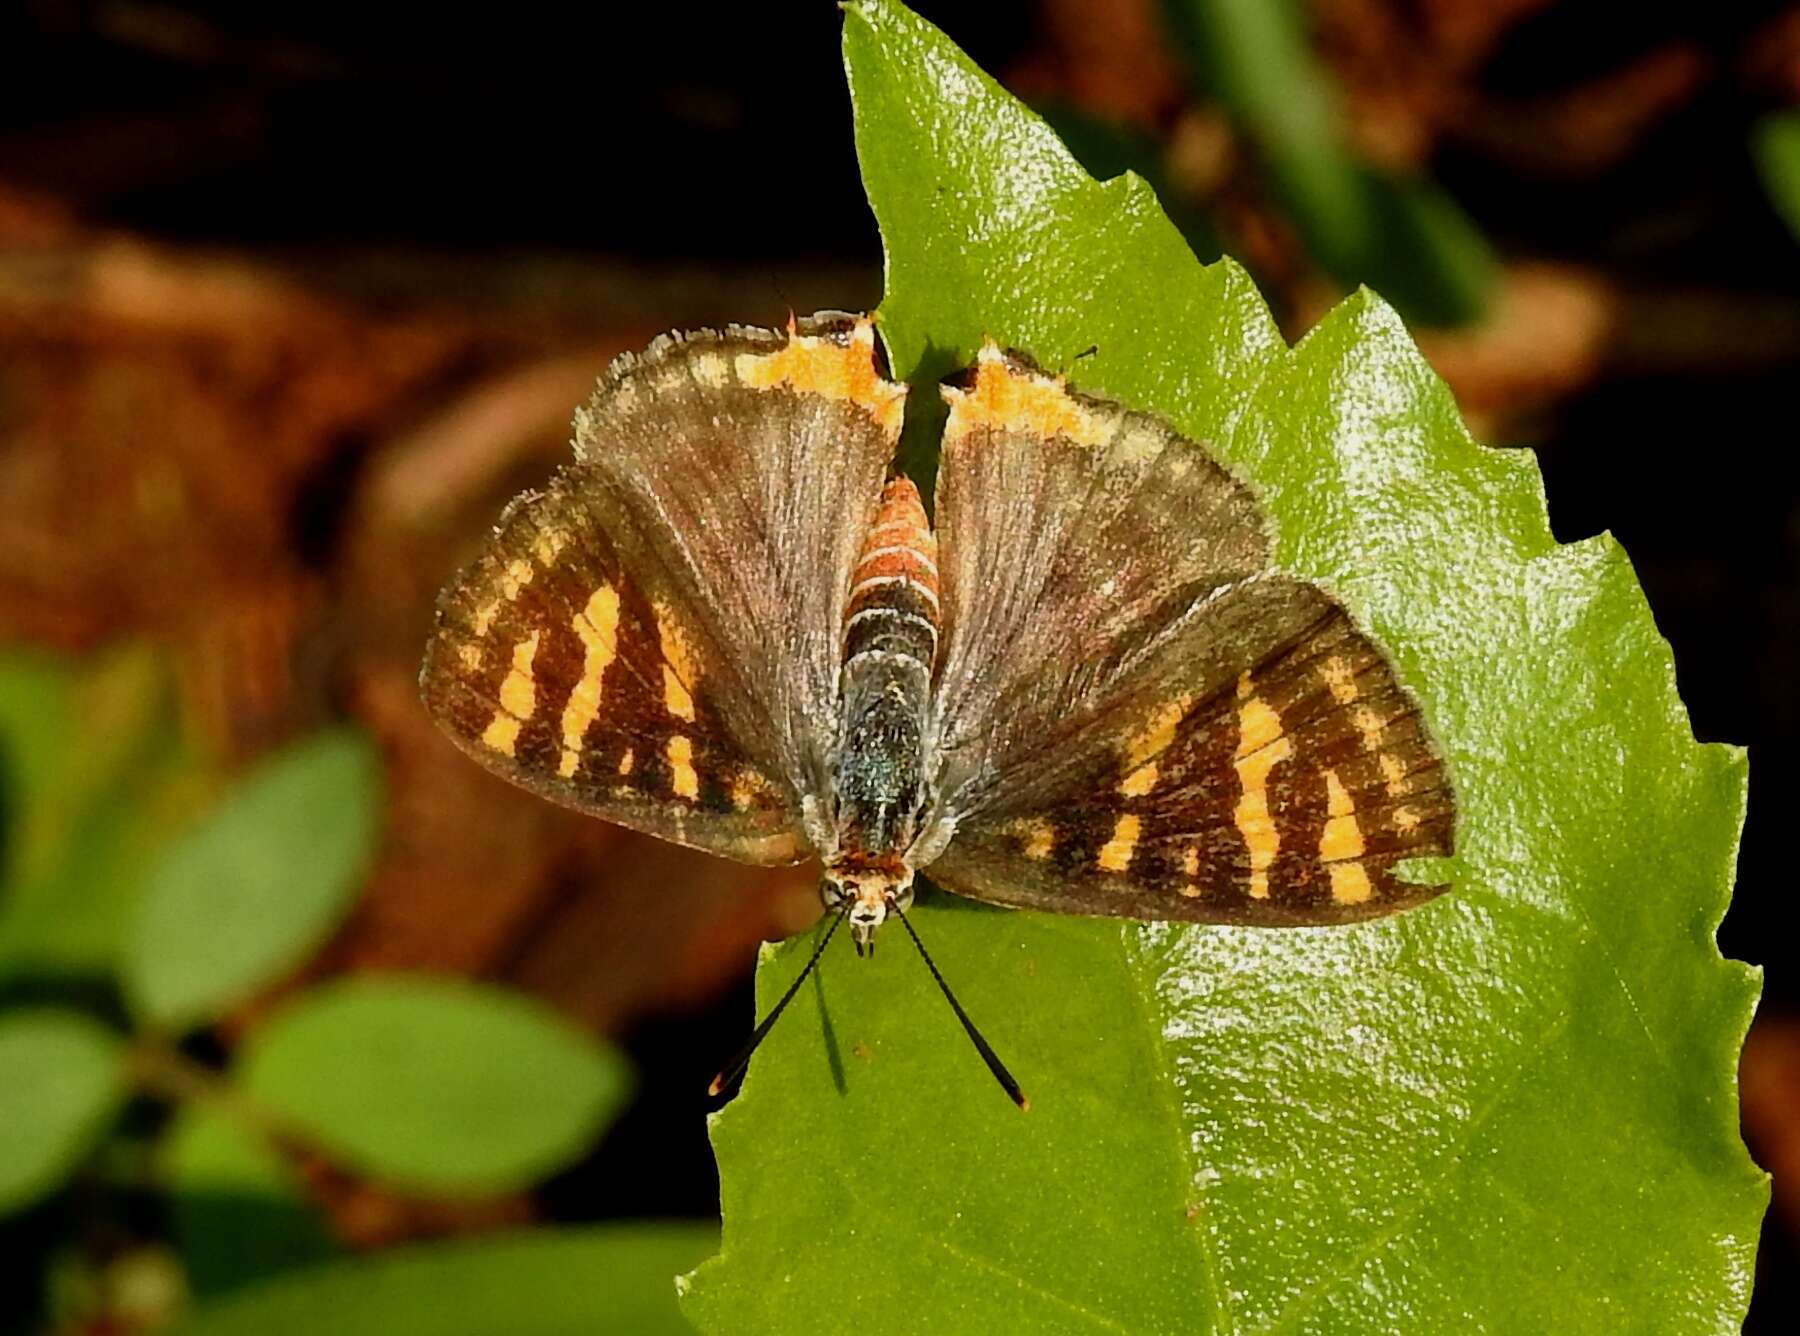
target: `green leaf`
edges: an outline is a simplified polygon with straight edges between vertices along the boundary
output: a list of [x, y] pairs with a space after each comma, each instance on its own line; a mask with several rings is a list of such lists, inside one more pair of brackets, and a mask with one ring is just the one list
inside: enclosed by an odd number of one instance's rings
[[498, 1193], [522, 1188], [567, 1165], [585, 1151], [625, 1102], [631, 1080], [623, 1060], [540, 1003], [512, 991], [459, 981], [393, 976], [346, 980], [307, 992], [256, 1034], [236, 1073], [256, 1104], [362, 1171], [404, 1186], [446, 1194]]
[[716, 1237], [709, 1227], [680, 1224], [638, 1224], [536, 1231], [447, 1244], [401, 1248], [293, 1275], [205, 1308], [175, 1329], [175, 1336], [447, 1336], [653, 1336], [692, 1332], [675, 1303], [675, 1275], [711, 1251]]
[[68, 1010], [34, 1009], [0, 1016], [0, 1214], [10, 1213], [59, 1188], [106, 1127], [122, 1099], [123, 1087], [120, 1075], [122, 1044], [114, 1033], [88, 1017]]
[[157, 1026], [178, 1031], [215, 1019], [304, 962], [323, 941], [352, 903], [374, 850], [381, 799], [379, 759], [366, 739], [350, 731], [331, 731], [291, 746], [259, 766], [204, 822], [168, 850], [154, 869], [124, 962], [125, 986], [138, 1013]]
[[[1389, 307], [1359, 293], [1290, 351], [1237, 265], [1197, 266], [1140, 181], [1091, 182], [1041, 124], [927, 25], [892, 2], [851, 6], [845, 35], [863, 174], [885, 239], [888, 283], [880, 326], [898, 372], [917, 381], [969, 359], [987, 333], [1102, 393], [1163, 414], [1245, 473], [1273, 514], [1282, 564], [1331, 586], [1390, 651], [1448, 754], [1462, 812], [1452, 893], [1410, 914], [1349, 928], [1277, 931], [1133, 924], [970, 908], [939, 895], [913, 916], [944, 973], [1033, 1098], [1021, 1116], [992, 1084], [903, 937], [863, 962], [835, 949], [713, 1126], [726, 1225], [722, 1255], [695, 1274], [687, 1313], [711, 1332], [833, 1329], [852, 1313], [860, 1336], [922, 1330], [1327, 1332], [1384, 1330], [1735, 1331], [1744, 1314], [1766, 1184], [1739, 1141], [1734, 1080], [1758, 975], [1716, 953], [1745, 797], [1742, 752], [1693, 742], [1663, 643], [1623, 554], [1610, 538], [1557, 546], [1530, 456], [1479, 448]], [[765, 1008], [805, 959], [801, 940], [768, 955], [757, 988]]]
[[1761, 119], [1754, 129], [1752, 141], [1753, 154], [1764, 189], [1777, 212], [1796, 239], [1800, 239], [1800, 112], [1789, 111], [1769, 114]]
[[181, 1109], [162, 1148], [172, 1223], [193, 1292], [209, 1296], [325, 1259], [336, 1251], [330, 1235], [305, 1193], [296, 1171], [267, 1140], [216, 1111], [190, 1104]]
[[175, 714], [166, 667], [143, 646], [125, 646], [86, 661], [67, 660], [28, 651], [10, 651], [0, 658], [0, 846], [0, 976], [110, 975], [116, 963], [122, 935], [135, 912], [147, 862], [207, 794], [213, 775], [183, 737]]

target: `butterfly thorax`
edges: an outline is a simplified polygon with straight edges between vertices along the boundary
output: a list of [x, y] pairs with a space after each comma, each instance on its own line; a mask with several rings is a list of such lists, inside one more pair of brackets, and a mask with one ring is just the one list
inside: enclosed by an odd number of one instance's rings
[[890, 480], [852, 576], [843, 633], [843, 659], [839, 685], [840, 725], [834, 768], [836, 849], [827, 857], [825, 896], [828, 905], [841, 905], [846, 894], [858, 900], [849, 917], [859, 942], [866, 943], [885, 916], [890, 896], [904, 907], [911, 899], [912, 870], [905, 857], [918, 835], [926, 804], [923, 740], [938, 633], [939, 602], [936, 544], [915, 486], [903, 476]]

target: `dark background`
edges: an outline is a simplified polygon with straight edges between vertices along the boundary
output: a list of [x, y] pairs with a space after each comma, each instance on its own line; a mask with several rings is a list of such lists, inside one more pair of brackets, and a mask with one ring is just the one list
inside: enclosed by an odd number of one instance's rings
[[[859, 186], [832, 5], [790, 5], [508, 6], [458, 13], [435, 5], [40, 3], [0, 12], [0, 637], [77, 653], [136, 636], [166, 648], [190, 726], [224, 757], [246, 759], [332, 715], [354, 715], [381, 739], [414, 831], [459, 843], [379, 870], [366, 906], [317, 968], [428, 967], [499, 977], [539, 992], [627, 1047], [643, 1074], [643, 1097], [587, 1163], [528, 1202], [447, 1219], [414, 1204], [342, 1189], [326, 1203], [348, 1237], [371, 1245], [519, 1217], [714, 1215], [718, 1196], [697, 1092], [744, 1031], [753, 944], [807, 921], [812, 891], [790, 878], [745, 875], [566, 820], [445, 759], [414, 707], [410, 684], [430, 596], [512, 492], [559, 457], [567, 413], [606, 358], [668, 327], [876, 303], [880, 242]], [[1559, 539], [1612, 530], [1630, 553], [1675, 658], [1697, 736], [1751, 746], [1753, 783], [1736, 901], [1720, 935], [1724, 951], [1767, 968], [1765, 999], [1743, 1068], [1746, 1130], [1757, 1160], [1777, 1173], [1750, 1330], [1792, 1330], [1800, 1167], [1800, 993], [1788, 965], [1791, 873], [1780, 835], [1799, 796], [1795, 678], [1800, 657], [1800, 245], [1770, 203], [1749, 146], [1762, 117], [1800, 104], [1800, 6], [1453, 0], [1320, 0], [1309, 6], [1312, 55], [1340, 90], [1343, 141], [1358, 160], [1447, 189], [1499, 260], [1485, 319], [1439, 330], [1414, 306], [1420, 338], [1487, 444], [1537, 453]], [[920, 5], [986, 69], [1053, 117], [1096, 169], [1144, 168], [1206, 259], [1220, 246], [1250, 264], [1291, 336], [1303, 332], [1351, 277], [1313, 256], [1247, 136], [1150, 0]], [[190, 501], [173, 521], [144, 503], [171, 476]]]

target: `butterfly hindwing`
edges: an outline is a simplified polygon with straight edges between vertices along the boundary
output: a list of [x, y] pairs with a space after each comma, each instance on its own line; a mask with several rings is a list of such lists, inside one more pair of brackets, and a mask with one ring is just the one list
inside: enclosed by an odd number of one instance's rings
[[583, 497], [597, 484], [582, 469], [561, 474], [549, 492], [523, 498], [510, 507], [489, 550], [444, 595], [421, 682], [428, 707], [461, 747], [486, 767], [547, 798], [634, 829], [746, 861], [789, 862], [801, 854], [797, 800], [770, 759], [751, 757], [727, 729], [714, 702], [707, 670], [714, 662], [681, 627], [675, 609], [657, 606], [632, 576]]
[[817, 840], [807, 827], [808, 800], [821, 795], [835, 730], [835, 678], [848, 573], [875, 506], [898, 433], [904, 390], [880, 378], [868, 321], [829, 315], [798, 323], [785, 334], [744, 328], [658, 340], [644, 356], [619, 359], [577, 419], [577, 461], [544, 492], [510, 506], [487, 552], [445, 590], [421, 681], [427, 705], [460, 745], [485, 766], [547, 797], [620, 824], [743, 861], [793, 862]]
[[954, 833], [927, 873], [949, 889], [984, 900], [1088, 914], [1266, 924], [1330, 923], [1394, 912], [1442, 890], [1399, 881], [1391, 870], [1401, 858], [1449, 852], [1454, 818], [1441, 763], [1411, 702], [1380, 653], [1322, 589], [1271, 570], [1261, 514], [1250, 493], [1197, 447], [1154, 419], [1075, 394], [1020, 359], [986, 350], [969, 388], [953, 395], [937, 498], [947, 609], [981, 608], [980, 619], [951, 623], [940, 671], [940, 804]]
[[1002, 801], [965, 822], [930, 874], [950, 889], [985, 900], [1091, 914], [1267, 925], [1300, 925], [1351, 921], [1410, 908], [1445, 889], [1399, 880], [1393, 869], [1403, 859], [1450, 852], [1454, 815], [1447, 780], [1415, 707], [1372, 644], [1315, 588], [1277, 575], [1256, 584], [1313, 620], [1291, 640], [1279, 619], [1268, 624], [1283, 643], [1261, 644], [1254, 615], [1232, 637], [1254, 663], [1208, 695], [1191, 692], [1189, 678], [1176, 676], [1159, 692], [1122, 696], [1069, 745], [1085, 760], [1083, 777], [1048, 801], [1018, 804]]

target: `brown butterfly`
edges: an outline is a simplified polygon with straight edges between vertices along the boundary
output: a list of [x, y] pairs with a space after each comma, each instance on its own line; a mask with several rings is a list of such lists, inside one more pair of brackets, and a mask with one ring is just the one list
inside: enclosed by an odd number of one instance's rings
[[[508, 507], [486, 552], [443, 591], [421, 681], [427, 706], [460, 746], [484, 766], [543, 796], [624, 826], [745, 862], [774, 865], [818, 856], [830, 924], [811, 961], [847, 918], [860, 954], [890, 913], [904, 921], [917, 873], [975, 900], [1081, 914], [1271, 926], [1347, 923], [1415, 906], [1445, 889], [1397, 879], [1397, 861], [1451, 852], [1455, 811], [1441, 758], [1384, 656], [1325, 591], [1271, 567], [1268, 525], [1250, 489], [1160, 419], [1081, 393], [991, 343], [941, 391], [948, 404], [932, 524], [911, 481], [892, 472], [907, 390], [883, 375], [870, 318], [824, 312], [778, 331], [741, 327], [666, 336], [612, 366], [575, 420], [575, 465]], [[952, 998], [950, 1002], [1009, 1094], [1025, 1098]], [[799, 985], [798, 979], [718, 1084], [735, 1075]]]

